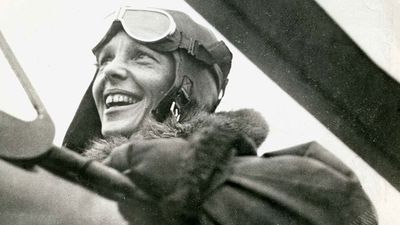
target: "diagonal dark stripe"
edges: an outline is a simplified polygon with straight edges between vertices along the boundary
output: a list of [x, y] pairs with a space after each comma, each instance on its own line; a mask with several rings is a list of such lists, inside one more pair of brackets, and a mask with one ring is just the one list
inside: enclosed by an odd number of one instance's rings
[[399, 190], [400, 184], [400, 85], [372, 62], [367, 56], [313, 0], [254, 0], [250, 1], [230, 0], [185, 0], [201, 14], [273, 80], [319, 120]]

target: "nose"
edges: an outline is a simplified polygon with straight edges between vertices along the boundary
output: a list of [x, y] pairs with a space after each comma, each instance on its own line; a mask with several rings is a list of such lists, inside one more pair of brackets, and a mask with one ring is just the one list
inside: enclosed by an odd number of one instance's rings
[[103, 70], [104, 75], [106, 80], [112, 81], [125, 80], [128, 76], [128, 71], [125, 64], [119, 60], [113, 59], [115, 60], [113, 60], [107, 64]]

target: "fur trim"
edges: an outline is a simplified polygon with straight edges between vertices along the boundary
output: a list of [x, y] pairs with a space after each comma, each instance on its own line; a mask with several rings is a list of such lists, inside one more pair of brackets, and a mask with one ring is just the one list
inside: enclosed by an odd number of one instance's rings
[[83, 156], [99, 161], [101, 161], [108, 157], [108, 156], [112, 151], [115, 148], [128, 141], [128, 138], [121, 136], [114, 136], [116, 137], [112, 137], [105, 139], [96, 138], [90, 141], [89, 145], [86, 150], [82, 153]]
[[[255, 149], [261, 145], [265, 139], [269, 130], [266, 122], [261, 115], [261, 114], [251, 109], [243, 109], [235, 111], [230, 111], [214, 113], [209, 113], [202, 111], [196, 114], [190, 116], [190, 120], [185, 122], [179, 123], [173, 118], [168, 118], [162, 123], [149, 119], [143, 123], [142, 128], [129, 139], [143, 139], [145, 140], [159, 138], [169, 138], [178, 137], [187, 139], [194, 134], [204, 128], [216, 129], [220, 131], [242, 136], [248, 143], [241, 147], [237, 146], [237, 153], [241, 155], [255, 154]], [[122, 137], [105, 140], [92, 140], [91, 144], [83, 154], [93, 159], [100, 160], [104, 159], [111, 151], [111, 150], [127, 140]]]
[[251, 109], [243, 109], [236, 111], [231, 111], [214, 113], [210, 114], [203, 111], [190, 117], [193, 118], [187, 122], [179, 123], [173, 118], [169, 118], [163, 123], [156, 122], [152, 120], [149, 120], [140, 131], [132, 136], [132, 138], [146, 139], [178, 137], [187, 138], [203, 127], [216, 127], [221, 130], [229, 132], [234, 132], [245, 136], [254, 142], [255, 146], [258, 147], [263, 143], [268, 133], [269, 129], [267, 124], [261, 114]]

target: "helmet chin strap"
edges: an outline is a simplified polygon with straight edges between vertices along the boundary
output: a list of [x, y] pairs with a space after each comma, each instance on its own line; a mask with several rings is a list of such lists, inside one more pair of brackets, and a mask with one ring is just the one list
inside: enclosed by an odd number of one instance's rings
[[160, 122], [164, 121], [171, 114], [179, 122], [185, 110], [187, 110], [191, 102], [191, 96], [192, 92], [193, 82], [188, 76], [183, 76], [181, 84], [177, 87], [173, 87], [169, 92], [160, 102], [157, 108], [154, 110], [152, 112], [156, 120]]
[[154, 117], [157, 121], [162, 122], [171, 115], [175, 117], [179, 122], [182, 118], [182, 115], [186, 109], [190, 105], [192, 92], [193, 82], [185, 73], [190, 72], [185, 67], [185, 63], [186, 65], [184, 54], [182, 50], [178, 50], [171, 53], [175, 62], [175, 79], [170, 89], [166, 94], [160, 101], [158, 105], [152, 112]]
[[172, 102], [170, 107], [170, 111], [177, 121], [178, 122], [179, 122], [183, 111], [183, 109], [187, 108], [187, 107], [191, 101], [190, 97], [193, 84], [193, 83], [187, 76], [183, 76], [182, 84], [176, 96]]

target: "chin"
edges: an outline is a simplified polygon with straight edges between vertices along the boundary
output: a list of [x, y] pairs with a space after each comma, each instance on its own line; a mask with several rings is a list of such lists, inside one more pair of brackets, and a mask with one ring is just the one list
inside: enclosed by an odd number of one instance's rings
[[104, 137], [119, 136], [123, 136], [128, 138], [140, 129], [141, 125], [149, 113], [150, 108], [148, 102], [144, 101], [139, 103], [132, 105], [120, 107], [116, 107], [103, 112], [102, 125], [102, 134]]
[[129, 137], [138, 130], [143, 120], [143, 118], [137, 119], [139, 118], [133, 118], [129, 120], [115, 121], [105, 122], [102, 126], [102, 133], [104, 137], [119, 136]]

